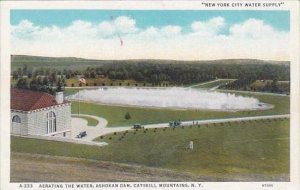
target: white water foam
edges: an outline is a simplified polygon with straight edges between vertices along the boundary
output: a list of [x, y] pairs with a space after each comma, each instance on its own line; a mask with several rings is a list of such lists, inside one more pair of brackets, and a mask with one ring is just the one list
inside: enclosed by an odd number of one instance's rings
[[115, 87], [110, 88], [101, 88], [90, 90], [81, 90], [79, 94], [77, 93], [66, 98], [77, 100], [91, 101], [103, 104], [123, 105], [127, 106], [150, 107], [165, 108], [188, 109], [203, 109], [224, 111], [265, 109], [271, 106], [260, 102], [257, 98], [240, 96], [232, 93], [226, 93], [220, 92], [178, 87], [166, 88], [137, 88]]

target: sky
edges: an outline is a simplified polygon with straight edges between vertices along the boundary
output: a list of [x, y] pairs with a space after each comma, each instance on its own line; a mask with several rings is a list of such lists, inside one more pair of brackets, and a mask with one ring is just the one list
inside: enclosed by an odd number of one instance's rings
[[181, 10], [11, 10], [11, 40], [12, 54], [63, 57], [77, 57], [97, 59], [157, 59], [190, 60], [237, 59], [242, 58], [272, 60], [289, 60], [289, 46], [290, 20], [288, 11], [243, 11]]

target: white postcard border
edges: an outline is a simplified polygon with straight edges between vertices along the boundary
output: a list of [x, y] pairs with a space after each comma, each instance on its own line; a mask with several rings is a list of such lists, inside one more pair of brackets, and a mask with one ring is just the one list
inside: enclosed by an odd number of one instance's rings
[[[148, 10], [154, 9], [201, 10], [286, 10], [290, 10], [291, 25], [290, 36], [290, 49], [291, 73], [291, 116], [290, 143], [291, 182], [200, 182], [204, 186], [200, 189], [228, 189], [232, 190], [237, 189], [265, 189], [261, 184], [273, 184], [272, 189], [293, 190], [299, 189], [300, 151], [299, 144], [300, 108], [300, 78], [299, 39], [299, 21], [299, 1], [284, 1], [284, 6], [280, 8], [274, 8], [270, 9], [261, 7], [252, 9], [236, 8], [229, 8], [206, 7], [201, 3], [210, 1], [132, 1], [64, 1], [60, 2], [56, 1], [45, 1], [41, 2], [37, 1], [6, 1], [1, 3], [1, 65], [0, 69], [1, 83], [0, 88], [1, 92], [0, 97], [1, 139], [1, 189], [6, 190], [15, 189], [19, 189], [19, 183], [9, 183], [10, 173], [10, 85], [10, 10], [13, 9], [129, 9], [127, 10], [139, 9]], [[39, 183], [32, 183], [37, 190]], [[245, 1], [227, 1], [226, 2], [246, 2]], [[264, 1], [262, 2], [279, 2], [278, 1]], [[53, 183], [56, 184], [69, 184], [67, 183]], [[226, 1], [212, 1], [215, 2], [224, 2]], [[246, 1], [249, 2], [259, 2], [257, 1]], [[143, 183], [147, 185], [152, 183]]]

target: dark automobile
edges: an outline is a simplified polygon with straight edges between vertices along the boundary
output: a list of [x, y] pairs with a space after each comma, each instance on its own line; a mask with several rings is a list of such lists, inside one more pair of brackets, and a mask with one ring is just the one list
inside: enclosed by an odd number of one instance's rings
[[82, 131], [84, 132], [80, 132], [76, 137], [78, 138], [82, 138], [86, 136], [87, 136], [87, 135], [86, 131]]
[[181, 125], [181, 121], [179, 120], [177, 121], [171, 121], [169, 122], [169, 126], [172, 127], [180, 126]]
[[134, 124], [133, 127], [133, 129], [143, 129], [145, 127], [140, 124]]

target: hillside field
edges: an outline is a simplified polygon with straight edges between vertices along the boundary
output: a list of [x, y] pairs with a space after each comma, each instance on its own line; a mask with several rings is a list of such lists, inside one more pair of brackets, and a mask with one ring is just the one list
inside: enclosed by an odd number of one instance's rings
[[[11, 151], [15, 153], [21, 153], [40, 154], [52, 156], [62, 156], [113, 162], [174, 170], [178, 172], [185, 172], [212, 178], [216, 181], [233, 181], [240, 180], [245, 181], [249, 180], [256, 181], [289, 181], [289, 119], [277, 119], [275, 120], [263, 120], [248, 122], [233, 122], [222, 124], [203, 125], [190, 127], [152, 129], [124, 132], [110, 135], [99, 138], [97, 140], [108, 142], [109, 146], [101, 147], [42, 140], [14, 137], [11, 138]], [[187, 149], [188, 144], [191, 139], [194, 143], [194, 150]]]

